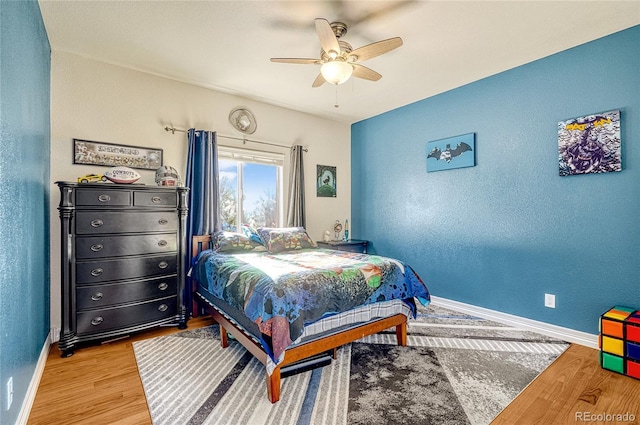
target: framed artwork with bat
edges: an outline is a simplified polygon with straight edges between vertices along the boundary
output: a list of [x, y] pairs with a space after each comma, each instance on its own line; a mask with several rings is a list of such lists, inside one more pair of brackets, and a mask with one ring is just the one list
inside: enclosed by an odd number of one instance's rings
[[317, 197], [336, 197], [337, 193], [336, 171], [336, 167], [334, 166], [317, 165]]
[[439, 171], [458, 168], [475, 166], [475, 132], [461, 135], [427, 142], [427, 172]]
[[622, 172], [621, 151], [621, 119], [619, 109], [614, 111], [602, 112], [558, 122], [559, 166], [559, 175], [564, 176], [595, 173]]

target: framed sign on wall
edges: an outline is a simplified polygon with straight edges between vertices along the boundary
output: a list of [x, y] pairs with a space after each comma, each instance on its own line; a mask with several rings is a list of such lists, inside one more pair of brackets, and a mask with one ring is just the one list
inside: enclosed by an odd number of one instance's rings
[[155, 170], [163, 165], [163, 150], [155, 148], [148, 148], [99, 142], [79, 139], [73, 139], [74, 159], [73, 164], [83, 164], [113, 167], [118, 166], [124, 166], [132, 168]]
[[428, 172], [475, 166], [475, 132], [461, 135], [427, 142], [427, 172]]
[[617, 172], [622, 171], [621, 150], [620, 110], [603, 112], [558, 122], [559, 176], [599, 173]]

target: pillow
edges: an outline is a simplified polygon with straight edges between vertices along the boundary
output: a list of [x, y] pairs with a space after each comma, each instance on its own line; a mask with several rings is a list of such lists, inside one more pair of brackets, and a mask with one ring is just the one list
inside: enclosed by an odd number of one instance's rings
[[256, 229], [262, 240], [263, 244], [270, 253], [275, 253], [310, 248], [317, 248], [316, 244], [309, 236], [303, 227], [277, 228], [261, 228]]
[[262, 244], [251, 239], [243, 234], [223, 231], [218, 231], [212, 237], [214, 244], [214, 251], [222, 253], [245, 252], [263, 252], [267, 250]]
[[260, 236], [254, 228], [249, 225], [245, 224], [242, 224], [242, 233], [250, 239], [262, 245], [262, 241]]

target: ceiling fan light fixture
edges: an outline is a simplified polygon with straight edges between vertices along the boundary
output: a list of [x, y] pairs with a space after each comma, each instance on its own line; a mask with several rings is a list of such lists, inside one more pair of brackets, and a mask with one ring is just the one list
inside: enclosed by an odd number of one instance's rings
[[339, 60], [335, 60], [324, 63], [321, 67], [321, 73], [324, 79], [328, 82], [332, 84], [337, 85], [341, 84], [347, 81], [351, 76], [353, 72], [353, 66], [345, 61]]
[[401, 37], [395, 37], [365, 45], [354, 50], [350, 44], [340, 38], [347, 32], [347, 25], [341, 22], [330, 23], [325, 19], [317, 17], [314, 21], [318, 38], [320, 42], [320, 59], [302, 58], [271, 58], [272, 62], [299, 64], [321, 64], [320, 73], [311, 84], [314, 88], [322, 86], [326, 82], [336, 85], [346, 82], [352, 75], [356, 78], [372, 81], [377, 81], [383, 76], [359, 63], [382, 55], [403, 45]]

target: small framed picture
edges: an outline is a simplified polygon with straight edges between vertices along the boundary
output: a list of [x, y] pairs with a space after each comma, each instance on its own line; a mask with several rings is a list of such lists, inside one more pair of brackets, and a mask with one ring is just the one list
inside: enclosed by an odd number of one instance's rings
[[475, 132], [433, 141], [427, 143], [427, 172], [436, 171], [475, 166]]
[[337, 188], [336, 179], [336, 167], [333, 166], [317, 165], [317, 197], [336, 197], [337, 193], [336, 188]]

